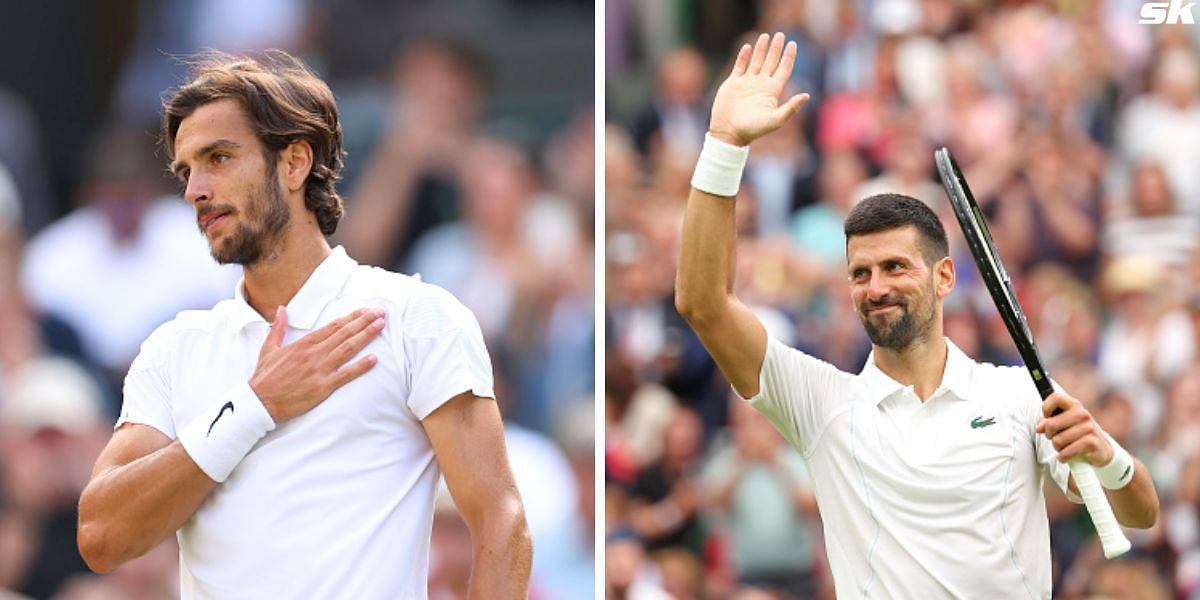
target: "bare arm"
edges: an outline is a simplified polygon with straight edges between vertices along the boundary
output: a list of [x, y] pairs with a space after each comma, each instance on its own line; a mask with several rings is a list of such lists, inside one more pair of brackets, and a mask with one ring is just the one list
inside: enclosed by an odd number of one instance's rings
[[502, 422], [494, 400], [478, 397], [468, 392], [457, 396], [441, 406], [423, 420], [422, 424], [432, 444], [450, 492], [471, 533], [473, 552], [469, 597], [473, 599], [523, 599], [527, 597], [532, 557], [532, 543], [526, 522], [524, 508], [516, 486], [508, 459]]
[[[172, 441], [156, 429], [145, 425], [128, 423], [118, 428], [101, 454], [91, 478], [80, 497], [78, 543], [81, 555], [92, 570], [104, 573], [150, 550], [183, 525], [217, 485], [199, 466], [178, 440]], [[336, 320], [285, 347], [282, 343], [287, 317], [281, 308], [262, 348], [250, 385], [276, 424], [303, 414], [329, 396], [334, 390], [369, 370], [376, 361], [370, 356], [341, 367], [382, 330], [382, 314], [361, 309]]]
[[[736, 236], [734, 217], [734, 198], [715, 196], [693, 188], [689, 195], [685, 214], [676, 287], [676, 307], [693, 328], [724, 374], [743, 398], [758, 394], [758, 380], [766, 348], [767, 333], [754, 314], [733, 295]], [[710, 133], [715, 139], [740, 147], [780, 127], [807, 99], [807, 95], [794, 96], [781, 106], [779, 99], [790, 75], [796, 53], [796, 43], [785, 44], [782, 34], [776, 34], [773, 40], [763, 33], [752, 50], [748, 44], [740, 49], [732, 73], [720, 87], [714, 102]]]
[[193, 461], [179, 441], [172, 441], [159, 431], [146, 425], [127, 423], [118, 428], [98, 459], [93, 475], [80, 498], [78, 540], [81, 554], [93, 572], [105, 573], [157, 546], [186, 522], [216, 485]]
[[[1056, 392], [1047, 398], [1043, 405], [1043, 411], [1046, 416], [1036, 427], [1034, 431], [1047, 435], [1059, 452], [1058, 459], [1063, 462], [1079, 456], [1095, 467], [1101, 467], [1113, 460], [1114, 449], [1090, 414], [1078, 400], [1062, 392]], [[1114, 514], [1122, 526], [1145, 529], [1153, 526], [1157, 518], [1159, 501], [1153, 484], [1145, 465], [1134, 457], [1134, 477], [1126, 486], [1118, 490], [1105, 490]], [[1069, 481], [1069, 489], [1078, 495], [1078, 490], [1072, 477]], [[1052, 414], [1061, 409], [1059, 415]]]

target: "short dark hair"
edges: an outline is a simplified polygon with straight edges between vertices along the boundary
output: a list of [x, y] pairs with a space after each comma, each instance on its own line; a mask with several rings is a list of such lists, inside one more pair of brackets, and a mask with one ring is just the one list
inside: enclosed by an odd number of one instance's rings
[[889, 193], [870, 196], [857, 204], [844, 222], [844, 231], [847, 242], [854, 236], [874, 233], [909, 226], [915, 227], [918, 234], [918, 245], [927, 264], [931, 265], [935, 262], [949, 255], [947, 236], [942, 223], [934, 211], [921, 201], [906, 195]]
[[203, 105], [223, 99], [234, 99], [244, 108], [272, 166], [279, 152], [294, 141], [307, 141], [313, 152], [313, 163], [305, 185], [305, 206], [314, 213], [323, 234], [332, 236], [344, 211], [342, 199], [334, 189], [344, 162], [343, 135], [334, 98], [330, 88], [297, 59], [283, 51], [267, 51], [262, 60], [209, 51], [185, 59], [191, 67], [190, 79], [165, 99], [161, 142], [169, 160], [174, 160], [175, 139], [182, 121]]

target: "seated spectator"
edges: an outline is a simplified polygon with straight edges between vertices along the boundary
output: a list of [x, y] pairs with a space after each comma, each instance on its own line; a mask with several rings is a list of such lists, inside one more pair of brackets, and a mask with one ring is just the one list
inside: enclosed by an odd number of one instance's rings
[[731, 439], [722, 447], [716, 448], [707, 463], [704, 474], [706, 505], [731, 540], [730, 553], [738, 581], [798, 597], [811, 597], [817, 589], [815, 567], [819, 544], [814, 525], [818, 522], [817, 505], [810, 486], [804, 461], [796, 451], [787, 445], [771, 424], [747, 402], [735, 397], [731, 401]]

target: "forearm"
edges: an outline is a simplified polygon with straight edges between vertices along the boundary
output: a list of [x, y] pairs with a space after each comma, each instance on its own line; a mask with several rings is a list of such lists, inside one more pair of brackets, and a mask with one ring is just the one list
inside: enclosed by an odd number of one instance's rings
[[80, 498], [78, 538], [80, 553], [92, 570], [104, 573], [152, 549], [177, 530], [191, 517], [216, 484], [197, 466], [177, 440], [167, 446], [138, 459], [95, 475], [85, 488]]
[[1070, 205], [1070, 200], [1062, 196], [1054, 198], [1047, 199], [1045, 214], [1048, 225], [1064, 248], [1073, 255], [1081, 256], [1090, 254], [1094, 251], [1097, 235], [1097, 226], [1081, 209]]
[[1159, 501], [1151, 478], [1147, 469], [1138, 459], [1134, 458], [1135, 466], [1133, 480], [1121, 490], [1106, 490], [1106, 494], [1117, 519], [1123, 526], [1142, 529], [1147, 529], [1153, 526], [1156, 521], [1159, 507]]
[[678, 310], [695, 327], [722, 311], [732, 295], [736, 254], [735, 203], [733, 198], [715, 196], [693, 188], [688, 197], [681, 239], [679, 263], [676, 281], [676, 302]]
[[470, 579], [469, 597], [473, 600], [492, 599], [507, 599], [522, 600], [527, 598], [532, 557], [532, 544], [523, 509], [519, 500], [507, 502], [508, 507], [494, 508], [471, 529], [473, 544], [473, 562]]

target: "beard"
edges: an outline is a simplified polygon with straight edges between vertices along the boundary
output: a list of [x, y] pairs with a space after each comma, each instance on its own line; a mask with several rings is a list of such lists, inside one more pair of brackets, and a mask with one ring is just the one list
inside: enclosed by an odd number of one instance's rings
[[[858, 306], [859, 317], [870, 340], [875, 346], [895, 350], [901, 350], [911, 347], [914, 343], [927, 337], [936, 316], [932, 299], [934, 295], [932, 280], [925, 293], [925, 303], [918, 302], [915, 310], [911, 310], [910, 302], [896, 296], [888, 296], [878, 301], [866, 301]], [[870, 309], [888, 305], [896, 305], [899, 316], [888, 315], [872, 318], [869, 313]]]
[[[272, 162], [264, 181], [248, 190], [250, 201], [244, 214], [230, 234], [218, 241], [210, 241], [210, 253], [219, 264], [236, 264], [249, 267], [260, 261], [267, 252], [268, 247], [280, 239], [290, 220], [290, 212], [283, 197], [280, 185], [275, 179], [274, 164]], [[226, 210], [232, 207], [216, 207], [207, 212]], [[238, 211], [229, 213], [234, 216]]]

